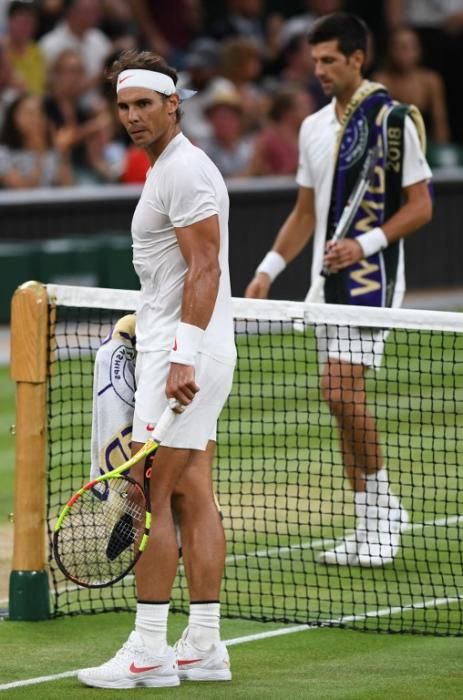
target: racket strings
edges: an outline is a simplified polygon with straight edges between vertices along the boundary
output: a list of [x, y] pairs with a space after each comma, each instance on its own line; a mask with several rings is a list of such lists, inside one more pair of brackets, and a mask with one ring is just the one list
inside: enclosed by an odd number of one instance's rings
[[139, 554], [139, 545], [145, 531], [145, 496], [141, 487], [134, 481], [122, 476], [96, 485], [93, 489], [84, 492], [74, 503], [67, 514], [57, 535], [55, 543], [55, 551], [61, 567], [69, 577], [85, 586], [103, 586], [122, 577], [131, 569]]

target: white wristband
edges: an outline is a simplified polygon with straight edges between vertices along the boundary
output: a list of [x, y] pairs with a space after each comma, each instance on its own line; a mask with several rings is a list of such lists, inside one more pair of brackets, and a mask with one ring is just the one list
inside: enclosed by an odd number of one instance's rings
[[282, 256], [275, 251], [269, 251], [264, 258], [260, 264], [257, 268], [256, 273], [262, 272], [268, 275], [273, 283], [273, 280], [284, 270], [286, 266], [286, 262]]
[[170, 355], [170, 362], [194, 366], [197, 354], [200, 349], [205, 331], [197, 326], [182, 322], [180, 322], [177, 328], [173, 346]]
[[382, 229], [377, 227], [355, 238], [355, 241], [359, 243], [362, 249], [365, 259], [375, 254], [388, 247], [389, 243]]

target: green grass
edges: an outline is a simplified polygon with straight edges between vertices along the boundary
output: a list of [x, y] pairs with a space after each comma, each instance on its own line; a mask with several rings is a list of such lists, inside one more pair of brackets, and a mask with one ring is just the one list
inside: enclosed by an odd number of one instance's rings
[[[312, 630], [233, 646], [230, 651], [234, 680], [230, 683], [185, 683], [178, 689], [142, 689], [120, 693], [121, 697], [200, 698], [219, 700], [223, 698], [261, 699], [268, 696], [273, 699], [306, 698], [321, 700], [384, 700], [392, 698], [399, 700], [457, 700], [463, 694], [462, 639], [427, 638], [405, 635], [366, 635], [344, 630]], [[0, 624], [0, 647], [8, 651], [0, 658], [0, 684], [74, 670], [107, 660], [125, 640], [133, 620], [129, 614], [109, 614], [96, 617], [83, 616], [40, 623], [5, 622]], [[82, 687], [75, 676], [38, 685], [6, 690], [5, 697], [12, 700], [32, 697], [36, 700], [60, 700], [64, 697], [73, 700], [120, 696], [116, 693]], [[276, 625], [224, 620], [222, 628], [225, 639], [272, 630]], [[173, 616], [170, 625], [171, 642], [178, 637], [185, 624], [184, 616]]]
[[[391, 480], [412, 515], [414, 528], [403, 536], [402, 550], [394, 565], [377, 570], [325, 569], [316, 563], [321, 538], [333, 540], [354, 524], [351, 494], [346, 490], [333, 422], [319, 396], [313, 339], [297, 336], [294, 348], [285, 336], [271, 336], [251, 339], [242, 348], [238, 384], [222, 417], [217, 464], [217, 487], [230, 543], [223, 610], [238, 617], [284, 618], [301, 621], [359, 615], [358, 626], [364, 629], [421, 630], [462, 629], [461, 601], [426, 609], [393, 610], [407, 604], [455, 596], [463, 591], [461, 522], [457, 519], [463, 512], [460, 470], [463, 432], [463, 348], [460, 338], [455, 357], [446, 346], [430, 337], [418, 348], [414, 337], [400, 333], [386, 356], [386, 369], [369, 379], [369, 397], [380, 424]], [[170, 691], [137, 690], [137, 695], [227, 698], [346, 698], [370, 700], [396, 698], [459, 698], [463, 696], [462, 639], [398, 635], [373, 635], [337, 629], [318, 629], [231, 647], [234, 678], [233, 684], [189, 685]], [[0, 660], [0, 684], [77, 668], [106, 660], [125, 639], [133, 621], [130, 613], [55, 618], [45, 623], [0, 622], [0, 647], [9, 650]], [[56, 364], [52, 381], [55, 394], [49, 432], [53, 444], [51, 453], [50, 518], [88, 474], [88, 442], [90, 434], [92, 362], [86, 357]], [[0, 517], [4, 522], [12, 506], [13, 440], [9, 434], [14, 412], [13, 390], [6, 368], [0, 368]], [[113, 605], [112, 595], [120, 606], [133, 607], [133, 587], [128, 581], [107, 593], [60, 591], [57, 604], [66, 612]], [[7, 691], [4, 697], [68, 698], [100, 698], [102, 692], [81, 688], [74, 677], [45, 684]], [[279, 623], [224, 619], [222, 636], [229, 638], [278, 627]], [[171, 622], [171, 638], [177, 637], [186, 619], [175, 615]], [[175, 589], [176, 604], [185, 606], [183, 579]], [[445, 527], [434, 521], [453, 516], [454, 520]], [[366, 613], [381, 610], [381, 616], [364, 617]], [[257, 553], [243, 561], [240, 553]], [[263, 359], [256, 365], [257, 352], [263, 352]]]
[[[300, 622], [339, 619], [347, 615], [359, 617], [354, 623], [359, 627], [401, 630], [461, 630], [461, 614], [456, 604], [440, 605], [434, 610], [432, 600], [458, 597], [463, 589], [463, 540], [460, 535], [463, 507], [459, 476], [463, 431], [461, 404], [463, 393], [463, 338], [440, 334], [398, 332], [389, 337], [384, 368], [367, 380], [370, 408], [377, 416], [391, 483], [412, 515], [412, 529], [403, 536], [401, 552], [394, 565], [375, 570], [327, 569], [317, 564], [317, 555], [325, 540], [332, 542], [355, 524], [351, 492], [346, 488], [334, 421], [320, 397], [314, 336], [280, 334], [239, 337], [239, 361], [235, 386], [220, 423], [215, 487], [223, 510], [229, 543], [224, 600], [224, 611], [235, 616]], [[85, 353], [80, 359], [57, 361], [52, 374], [50, 517], [54, 517], [65, 500], [88, 474], [88, 446], [90, 437], [93, 363]], [[110, 600], [80, 592], [60, 592], [56, 609], [63, 612], [112, 605]], [[425, 602], [432, 607], [407, 613], [369, 617], [367, 613]], [[124, 584], [112, 590], [120, 606], [133, 604], [133, 588]], [[175, 603], [185, 609], [182, 578], [175, 589]], [[453, 518], [447, 525], [441, 520]]]

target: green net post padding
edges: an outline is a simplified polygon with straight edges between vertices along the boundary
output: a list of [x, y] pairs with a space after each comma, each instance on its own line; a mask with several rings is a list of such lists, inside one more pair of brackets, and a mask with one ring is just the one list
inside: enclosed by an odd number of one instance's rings
[[46, 571], [12, 571], [10, 575], [9, 588], [9, 619], [17, 621], [32, 621], [45, 620], [50, 617], [50, 601], [48, 576]]

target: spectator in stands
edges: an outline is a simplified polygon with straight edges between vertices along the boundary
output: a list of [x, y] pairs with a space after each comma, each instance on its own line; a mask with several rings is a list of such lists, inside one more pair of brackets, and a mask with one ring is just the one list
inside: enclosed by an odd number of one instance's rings
[[233, 37], [240, 37], [253, 40], [259, 48], [262, 56], [266, 60], [272, 60], [277, 55], [279, 47], [278, 41], [281, 28], [281, 17], [275, 14], [264, 17], [265, 3], [261, 0], [228, 0], [228, 13], [222, 18], [214, 23], [211, 29], [212, 36], [220, 41]]
[[87, 180], [92, 166], [89, 162], [87, 147], [89, 139], [105, 125], [101, 123], [101, 115], [99, 118], [91, 117], [90, 109], [82, 106], [79, 101], [85, 85], [85, 71], [80, 52], [73, 49], [67, 49], [58, 55], [50, 67], [49, 89], [44, 101], [45, 110], [50, 121], [54, 128], [68, 134], [72, 163], [75, 175], [78, 180]]
[[0, 140], [0, 183], [6, 188], [30, 188], [57, 185], [71, 185], [73, 178], [69, 155], [70, 149], [67, 133], [60, 130], [53, 132], [45, 114], [41, 98], [34, 95], [22, 94], [11, 103], [6, 112]]
[[314, 104], [314, 110], [319, 109], [327, 104], [328, 100], [321, 89], [319, 81], [315, 79], [314, 70], [314, 66], [306, 33], [298, 33], [289, 39], [288, 43], [282, 49], [280, 58], [282, 67], [278, 73], [278, 80], [284, 85], [289, 85], [297, 87], [307, 92], [311, 97]]
[[242, 137], [242, 130], [243, 108], [239, 94], [234, 88], [222, 91], [218, 91], [214, 94], [210, 103], [206, 109], [206, 114], [211, 124], [212, 130], [212, 136], [198, 143], [217, 166], [224, 177], [234, 177], [241, 176], [248, 167], [251, 155], [252, 144], [249, 138]]
[[203, 17], [201, 0], [151, 0], [130, 0], [132, 11], [140, 31], [142, 42], [146, 44], [147, 48], [163, 56], [174, 64], [178, 68], [183, 68], [183, 58], [192, 40], [202, 34]]
[[424, 118], [430, 140], [440, 143], [446, 143], [449, 139], [449, 130], [443, 81], [439, 74], [435, 71], [421, 67], [421, 48], [417, 33], [408, 26], [400, 26], [393, 30], [390, 35], [385, 67], [374, 75], [374, 79], [386, 86], [393, 98], [401, 102], [411, 102], [419, 108]]
[[0, 127], [3, 121], [6, 108], [22, 91], [22, 81], [18, 79], [13, 69], [7, 52], [4, 46], [0, 42]]
[[127, 148], [121, 174], [120, 180], [125, 184], [141, 184], [145, 182], [147, 173], [150, 167], [150, 163], [145, 151], [142, 150], [133, 145], [132, 145]]
[[92, 127], [89, 131], [86, 140], [87, 161], [93, 175], [98, 182], [109, 183], [119, 181], [125, 168], [126, 150], [126, 145], [123, 139], [118, 138], [118, 129], [113, 118], [113, 113], [110, 106], [105, 98], [101, 97], [92, 107]]
[[211, 125], [205, 113], [205, 108], [211, 101], [213, 95], [217, 90], [221, 91], [233, 89], [233, 84], [227, 79], [218, 75], [218, 71], [220, 59], [220, 50], [218, 42], [209, 38], [204, 38], [194, 41], [189, 51], [184, 60], [185, 71], [179, 73], [178, 87], [194, 90], [196, 94], [182, 105], [182, 124], [184, 133], [194, 142], [208, 138], [212, 135]]
[[40, 38], [54, 29], [59, 22], [63, 20], [68, 0], [39, 0], [38, 7], [38, 29], [37, 36]]
[[65, 49], [73, 49], [79, 51], [85, 67], [86, 77], [84, 87], [88, 102], [96, 93], [88, 93], [100, 85], [105, 58], [111, 53], [112, 46], [110, 41], [97, 26], [101, 16], [101, 7], [100, 0], [70, 0], [63, 20], [50, 32], [42, 37], [40, 44], [49, 66]]
[[286, 88], [275, 95], [273, 99], [269, 114], [271, 124], [266, 127], [255, 140], [250, 163], [244, 174], [248, 176], [284, 175], [296, 174], [298, 164], [298, 140], [299, 130], [303, 120], [314, 111], [312, 102], [307, 92], [296, 88]]
[[461, 99], [461, 76], [463, 72], [463, 0], [395, 0], [388, 0], [385, 7], [389, 23], [392, 28], [404, 24], [412, 27], [418, 34], [422, 48], [424, 65], [437, 71], [442, 76], [445, 85], [451, 135], [451, 141], [463, 141], [463, 103]]
[[282, 47], [290, 41], [292, 37], [303, 34], [307, 36], [311, 28], [317, 19], [324, 15], [333, 13], [342, 10], [345, 4], [344, 0], [305, 0], [306, 8], [306, 12], [302, 14], [291, 17], [283, 24], [280, 35], [280, 40]]
[[102, 6], [102, 19], [98, 26], [111, 41], [113, 48], [120, 51], [135, 48], [137, 43], [137, 26], [134, 19], [131, 4], [125, 0], [101, 0]]
[[8, 6], [8, 33], [6, 39], [6, 49], [12, 66], [25, 91], [34, 94], [43, 94], [46, 83], [46, 68], [44, 55], [34, 38], [37, 30], [37, 5], [33, 2], [29, 2], [22, 0], [13, 0]]
[[221, 74], [233, 84], [240, 97], [243, 114], [243, 130], [248, 131], [253, 131], [261, 127], [268, 109], [268, 101], [262, 90], [258, 87], [258, 82], [262, 74], [262, 56], [257, 44], [251, 39], [237, 37], [226, 40], [223, 45], [221, 63]]

